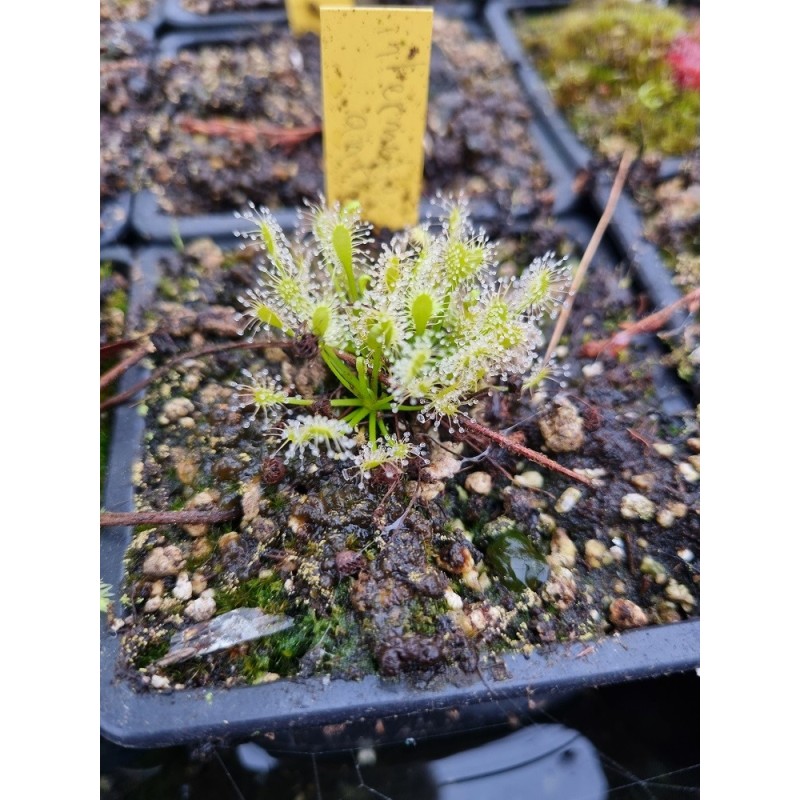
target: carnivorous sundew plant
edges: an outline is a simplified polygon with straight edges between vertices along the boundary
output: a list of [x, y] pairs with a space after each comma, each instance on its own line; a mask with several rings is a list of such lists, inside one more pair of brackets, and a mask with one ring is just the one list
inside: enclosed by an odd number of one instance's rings
[[414, 440], [413, 422], [460, 427], [461, 416], [483, 390], [504, 390], [503, 383], [512, 375], [526, 376], [523, 386], [534, 389], [549, 371], [538, 355], [544, 340], [540, 326], [544, 316], [553, 315], [567, 293], [566, 266], [551, 253], [533, 261], [518, 278], [496, 278], [494, 248], [483, 233], [472, 225], [463, 199], [440, 200], [440, 218], [396, 235], [377, 252], [370, 225], [361, 219], [358, 204], [311, 205], [301, 212], [296, 239], [291, 245], [269, 210], [252, 206], [238, 217], [255, 225], [241, 235], [259, 244], [265, 255], [258, 284], [240, 298], [249, 335], [271, 328], [296, 341], [311, 336], [338, 386], [320, 411], [319, 397], [302, 397], [270, 375], [245, 373], [236, 385], [238, 402], [253, 421], [262, 415], [265, 433], [276, 438], [287, 459], [319, 456], [323, 448], [331, 458], [353, 460], [349, 472], [364, 481], [376, 467], [399, 471], [414, 457], [424, 457], [423, 445]]

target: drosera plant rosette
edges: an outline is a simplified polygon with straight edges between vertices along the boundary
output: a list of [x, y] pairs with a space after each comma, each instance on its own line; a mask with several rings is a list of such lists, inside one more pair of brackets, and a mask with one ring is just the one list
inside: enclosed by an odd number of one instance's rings
[[[287, 458], [320, 457], [322, 447], [328, 456], [354, 462], [346, 473], [364, 483], [376, 469], [399, 476], [410, 459], [423, 457], [425, 443], [414, 440], [414, 423], [440, 425], [444, 419], [451, 434], [459, 427], [461, 415], [485, 391], [504, 391], [503, 383], [511, 376], [527, 376], [524, 386], [534, 389], [552, 368], [541, 363], [542, 317], [553, 315], [567, 292], [566, 263], [550, 253], [533, 261], [518, 278], [496, 278], [493, 248], [483, 233], [471, 224], [464, 199], [440, 199], [442, 212], [438, 220], [395, 235], [373, 259], [371, 227], [361, 219], [358, 204], [310, 205], [301, 214], [297, 238], [292, 246], [268, 209], [252, 207], [238, 216], [255, 227], [239, 234], [259, 244], [265, 254], [258, 283], [241, 297], [245, 330], [253, 337], [264, 331], [276, 331], [293, 341], [310, 340], [339, 386], [330, 397], [301, 397], [266, 376], [244, 375], [245, 381], [236, 385], [240, 404], [254, 419], [263, 410], [266, 436], [281, 440], [275, 450]], [[326, 416], [308, 409], [323, 402], [329, 412]]]

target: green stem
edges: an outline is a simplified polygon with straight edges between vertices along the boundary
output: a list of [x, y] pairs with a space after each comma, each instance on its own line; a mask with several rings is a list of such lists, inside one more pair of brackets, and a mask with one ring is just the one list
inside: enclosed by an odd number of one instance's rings
[[377, 413], [373, 411], [369, 415], [369, 440], [371, 444], [375, 444], [377, 440], [376, 425], [377, 417]]
[[377, 349], [373, 354], [373, 360], [371, 380], [371, 388], [373, 393], [377, 398], [379, 390], [379, 378], [382, 362], [382, 353]]
[[329, 402], [332, 407], [362, 407], [364, 404], [360, 398], [351, 397], [347, 398], [335, 398], [330, 400]]
[[382, 417], [378, 417], [377, 420], [378, 425], [385, 439], [388, 440], [390, 436], [389, 432], [384, 421]]
[[371, 412], [366, 408], [359, 408], [344, 417], [345, 421], [354, 428]]

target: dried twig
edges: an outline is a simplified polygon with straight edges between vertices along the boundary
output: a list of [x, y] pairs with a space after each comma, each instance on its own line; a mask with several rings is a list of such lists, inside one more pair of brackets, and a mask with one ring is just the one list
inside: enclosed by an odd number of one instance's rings
[[119, 404], [131, 398], [144, 388], [152, 381], [182, 361], [198, 358], [236, 349], [256, 349], [270, 347], [278, 347], [283, 348], [291, 346], [293, 342], [277, 341], [239, 341], [217, 345], [211, 345], [181, 354], [171, 359], [166, 363], [152, 371], [147, 377], [125, 391], [117, 394], [100, 404], [101, 411]]
[[699, 307], [700, 295], [700, 289], [698, 288], [666, 307], [635, 322], [624, 322], [620, 324], [621, 330], [608, 339], [596, 340], [584, 343], [580, 352], [580, 356], [596, 358], [604, 352], [615, 357], [629, 345], [634, 336], [643, 333], [652, 333], [657, 331], [669, 322], [673, 314], [682, 307], [687, 306], [694, 311]]
[[111, 384], [120, 376], [154, 350], [152, 343], [147, 340], [143, 345], [133, 351], [111, 368], [101, 375], [100, 380], [100, 391]]
[[284, 128], [261, 121], [245, 121], [221, 117], [206, 119], [200, 119], [189, 116], [182, 116], [177, 121], [180, 128], [188, 133], [227, 138], [231, 141], [254, 145], [265, 144], [269, 147], [277, 146], [294, 147], [321, 132], [321, 125], [316, 125], [294, 128]]
[[132, 512], [101, 512], [100, 517], [100, 526], [168, 525], [175, 524], [179, 525], [188, 524], [211, 524], [235, 520], [241, 513], [238, 509], [224, 511], [220, 510], [189, 510], [165, 512], [148, 511]]
[[623, 155], [605, 208], [581, 260], [572, 282], [569, 293], [562, 307], [542, 362], [547, 363], [551, 357], [564, 331], [574, 303], [574, 299], [584, 277], [615, 211], [631, 166], [634, 160], [632, 152], [628, 151]]
[[559, 464], [555, 461], [540, 453], [522, 445], [503, 435], [484, 426], [467, 416], [460, 416], [458, 420], [461, 425], [469, 430], [486, 438], [510, 452], [515, 453], [546, 468], [560, 473], [591, 488], [595, 488], [591, 481], [583, 476]]

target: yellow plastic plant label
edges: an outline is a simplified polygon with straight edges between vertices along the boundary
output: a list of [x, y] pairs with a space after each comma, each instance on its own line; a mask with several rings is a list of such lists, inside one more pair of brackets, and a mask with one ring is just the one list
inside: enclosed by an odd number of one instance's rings
[[321, 8], [322, 77], [324, 109], [324, 146], [326, 193], [329, 201], [359, 201], [365, 218], [377, 226], [396, 229], [416, 224], [422, 183], [424, 130], [426, 122], [433, 12], [430, 8], [329, 8]]
[[290, 28], [295, 35], [309, 32], [320, 34], [320, 7], [325, 6], [353, 7], [355, 0], [286, 0], [285, 4]]

